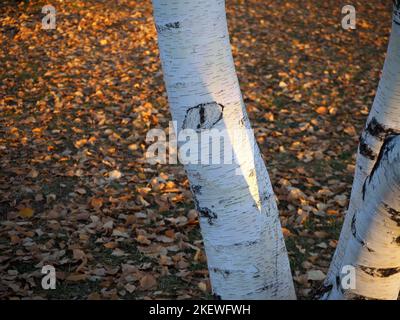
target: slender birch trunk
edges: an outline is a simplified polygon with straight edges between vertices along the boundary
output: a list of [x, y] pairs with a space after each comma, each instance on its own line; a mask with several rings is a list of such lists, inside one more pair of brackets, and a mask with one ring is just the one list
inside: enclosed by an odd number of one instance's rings
[[[363, 184], [361, 204], [353, 216], [351, 223], [351, 235], [348, 241], [342, 263], [343, 266], [353, 266], [355, 279], [353, 288], [345, 288], [341, 285], [336, 286], [331, 290], [329, 299], [397, 299], [400, 288], [400, 135], [393, 135], [386, 138], [374, 167]], [[339, 280], [342, 285], [343, 276], [342, 275]]]
[[[295, 294], [287, 254], [280, 225], [276, 203], [268, 174], [251, 130], [239, 86], [232, 57], [227, 27], [225, 8], [225, 0], [200, 0], [196, 1], [174, 0], [153, 0], [153, 6], [161, 59], [170, 108], [177, 136], [184, 130], [195, 130], [198, 134], [215, 130], [226, 131], [228, 138], [224, 142], [221, 154], [231, 147], [236, 160], [230, 164], [199, 164], [187, 163], [185, 166], [200, 217], [201, 228], [208, 261], [208, 265], [213, 292], [216, 297], [224, 299], [295, 299]], [[201, 153], [208, 152], [203, 145], [199, 148]]]
[[[389, 136], [400, 133], [400, 3], [396, 1], [394, 7], [392, 30], [382, 75], [373, 105], [368, 118], [366, 126], [360, 138], [356, 164], [356, 169], [349, 206], [342, 229], [338, 245], [329, 270], [327, 278], [322, 289], [322, 299], [330, 299], [338, 297], [337, 292], [341, 292], [341, 285], [342, 267], [348, 263], [345, 257], [349, 252], [353, 252], [352, 244], [356, 239], [353, 231], [354, 221], [367, 219], [367, 215], [362, 214], [366, 211], [370, 210], [364, 200], [364, 196], [363, 189], [366, 181], [371, 175], [372, 170], [378, 165], [379, 157], [385, 144], [384, 143]], [[368, 296], [378, 296], [382, 299], [389, 299], [394, 297], [393, 293], [386, 295], [380, 292]], [[381, 232], [392, 232], [382, 227]], [[372, 230], [377, 226], [371, 226]], [[354, 217], [358, 214], [358, 218]], [[355, 261], [358, 259], [354, 257]]]

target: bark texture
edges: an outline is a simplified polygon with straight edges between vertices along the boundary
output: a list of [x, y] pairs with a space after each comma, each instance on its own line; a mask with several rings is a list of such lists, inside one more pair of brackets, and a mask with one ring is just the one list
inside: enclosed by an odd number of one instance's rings
[[[348, 241], [343, 260], [342, 265], [351, 265], [355, 267], [355, 287], [345, 291], [340, 285], [334, 287], [330, 293], [330, 299], [397, 299], [400, 288], [400, 136], [394, 135], [386, 138], [374, 167], [364, 183], [362, 189], [362, 199], [358, 209], [353, 216], [351, 223], [351, 235]], [[342, 279], [340, 275], [336, 282], [342, 283]]]
[[225, 2], [221, 0], [201, 0], [195, 1], [173, 0], [153, 0], [154, 13], [164, 76], [172, 118], [176, 123], [176, 133], [186, 129], [192, 129], [199, 133], [215, 129], [227, 132], [228, 139], [220, 150], [222, 155], [225, 148], [232, 148], [236, 160], [231, 164], [186, 164], [185, 166], [200, 217], [200, 222], [208, 263], [213, 292], [216, 297], [224, 299], [294, 299], [295, 297], [289, 263], [278, 216], [277, 206], [268, 174], [250, 128], [233, 62], [226, 21]]
[[[337, 280], [341, 275], [342, 267], [345, 265], [344, 260], [346, 253], [349, 250], [350, 242], [354, 240], [352, 228], [356, 213], [365, 210], [364, 194], [363, 190], [366, 179], [370, 176], [372, 171], [378, 164], [379, 156], [382, 152], [382, 149], [387, 138], [400, 133], [400, 10], [399, 2], [395, 1], [394, 8], [392, 30], [382, 75], [372, 107], [364, 130], [360, 137], [360, 141], [357, 156], [355, 176], [352, 189], [349, 207], [345, 219], [341, 233], [337, 249], [333, 258], [329, 272], [321, 293], [323, 299], [333, 298], [330, 293], [340, 291], [340, 284]], [[393, 297], [390, 294], [387, 298]]]

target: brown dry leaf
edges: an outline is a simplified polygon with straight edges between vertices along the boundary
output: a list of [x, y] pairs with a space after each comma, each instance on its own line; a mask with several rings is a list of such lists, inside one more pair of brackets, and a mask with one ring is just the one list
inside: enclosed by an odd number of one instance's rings
[[109, 179], [112, 180], [117, 180], [121, 178], [122, 177], [122, 173], [118, 170], [114, 170], [110, 172], [109, 173]]
[[101, 300], [101, 295], [99, 293], [95, 292], [91, 293], [90, 293], [87, 298], [87, 300]]
[[75, 190], [78, 194], [82, 195], [86, 194], [86, 190], [83, 188], [79, 188]]
[[115, 249], [118, 245], [118, 243], [114, 242], [108, 242], [103, 245], [105, 248], [111, 249]]
[[87, 275], [85, 274], [77, 273], [73, 273], [75, 274], [69, 274], [71, 275], [67, 276], [65, 280], [67, 281], [76, 282], [82, 281], [87, 279]]
[[86, 254], [80, 249], [73, 249], [73, 258], [77, 260], [84, 260], [82, 259], [86, 258]]
[[198, 216], [197, 210], [192, 209], [190, 210], [189, 211], [187, 216], [189, 220], [189, 222], [192, 222], [196, 220]]
[[207, 284], [204, 282], [199, 282], [198, 285], [198, 287], [201, 291], [206, 292], [207, 292]]
[[317, 231], [313, 233], [315, 234], [314, 235], [318, 238], [325, 238], [329, 237], [329, 233], [328, 233], [324, 231]]
[[357, 135], [356, 128], [355, 130], [354, 126], [347, 126], [344, 130], [344, 132], [351, 136], [355, 136]]
[[147, 290], [151, 289], [157, 285], [157, 281], [155, 277], [151, 275], [145, 275], [140, 281], [140, 285], [141, 289], [146, 290]]
[[293, 236], [293, 235], [289, 229], [282, 227], [282, 231], [285, 238], [292, 236]]
[[80, 260], [81, 262], [81, 264], [77, 267], [78, 268], [74, 271], [79, 272], [87, 265], [88, 259], [85, 253], [80, 249], [73, 249], [73, 258], [76, 260]]
[[206, 261], [206, 257], [203, 251], [201, 250], [197, 250], [195, 255], [194, 256], [194, 261], [201, 263], [205, 263]]
[[37, 170], [33, 169], [29, 172], [28, 177], [33, 178], [37, 178], [39, 174], [39, 172]]
[[175, 233], [173, 229], [168, 229], [170, 230], [166, 230], [165, 233], [166, 236], [172, 239], [175, 239]]
[[139, 235], [136, 237], [136, 241], [142, 244], [148, 245], [151, 244], [151, 241], [143, 235]]

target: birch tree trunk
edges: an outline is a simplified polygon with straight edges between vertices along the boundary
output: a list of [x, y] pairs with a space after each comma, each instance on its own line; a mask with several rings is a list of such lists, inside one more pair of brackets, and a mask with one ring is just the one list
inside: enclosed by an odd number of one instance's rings
[[[386, 138], [373, 168], [363, 185], [361, 204], [353, 216], [351, 223], [351, 235], [348, 241], [342, 263], [343, 266], [353, 266], [355, 270], [354, 287], [344, 290], [342, 285], [337, 285], [331, 290], [329, 299], [397, 299], [400, 288], [400, 135], [393, 135]], [[339, 283], [341, 284], [343, 277], [339, 277]]]
[[[328, 275], [321, 292], [322, 299], [330, 299], [339, 298], [341, 290], [342, 267], [348, 263], [346, 256], [354, 250], [353, 246], [356, 239], [353, 231], [354, 221], [358, 221], [362, 224], [366, 223], [369, 215], [363, 213], [372, 209], [367, 206], [374, 206], [365, 202], [363, 189], [366, 185], [366, 181], [371, 175], [372, 170], [379, 165], [379, 155], [382, 154], [386, 139], [390, 136], [400, 134], [400, 3], [395, 1], [394, 8], [392, 30], [382, 75], [377, 91], [372, 108], [369, 115], [366, 126], [361, 136], [357, 156], [355, 177], [353, 183], [349, 207], [345, 219], [336, 251], [334, 255]], [[375, 296], [381, 299], [390, 299], [397, 295], [392, 292], [386, 296], [383, 292], [369, 293], [370, 297]], [[388, 233], [392, 231], [382, 226], [380, 231]], [[381, 181], [379, 187], [385, 188], [385, 182]], [[373, 225], [370, 231], [374, 230], [378, 226]], [[387, 197], [382, 194], [375, 197]], [[399, 193], [393, 196], [399, 197]], [[376, 265], [380, 265], [375, 259]], [[364, 288], [362, 294], [366, 294]], [[388, 242], [386, 246], [391, 246]], [[355, 261], [359, 258], [354, 257]], [[400, 250], [399, 246], [396, 251]]]
[[[228, 34], [224, 0], [200, 0], [196, 1], [174, 0], [153, 0], [153, 6], [161, 59], [172, 118], [176, 121], [175, 130], [178, 137], [183, 130], [194, 130], [199, 134], [213, 130], [225, 131], [228, 135], [220, 154], [232, 147], [235, 160], [232, 164], [201, 164], [189, 163], [185, 165], [197, 208], [200, 214], [200, 222], [207, 258], [213, 292], [216, 297], [224, 299], [295, 299], [295, 294], [287, 254], [280, 225], [276, 203], [269, 177], [250, 127], [235, 71]], [[199, 149], [200, 153], [208, 152], [203, 145]], [[182, 145], [178, 139], [178, 146]]]

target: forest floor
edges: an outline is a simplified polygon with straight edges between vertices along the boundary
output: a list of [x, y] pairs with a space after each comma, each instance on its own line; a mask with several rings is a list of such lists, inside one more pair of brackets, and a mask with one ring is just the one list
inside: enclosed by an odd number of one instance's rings
[[[0, 7], [0, 299], [102, 299], [211, 298], [206, 262], [198, 223], [184, 170], [180, 165], [150, 165], [145, 161], [146, 133], [153, 128], [167, 128], [170, 119], [159, 59], [150, 1], [119, 0], [51, 1], [3, 1]], [[300, 299], [310, 299], [327, 271], [339, 234], [351, 188], [358, 139], [374, 97], [384, 59], [391, 22], [391, 1], [351, 0], [357, 11], [357, 30], [341, 29], [342, 2], [335, 0], [319, 1], [227, 0], [227, 11], [233, 52], [244, 99], [278, 199], [282, 224], [291, 262], [297, 294]], [[41, 289], [41, 266], [51, 264], [57, 270], [57, 290]], [[50, 2], [57, 10], [55, 30], [41, 30], [42, 6]]]

